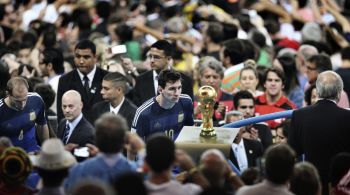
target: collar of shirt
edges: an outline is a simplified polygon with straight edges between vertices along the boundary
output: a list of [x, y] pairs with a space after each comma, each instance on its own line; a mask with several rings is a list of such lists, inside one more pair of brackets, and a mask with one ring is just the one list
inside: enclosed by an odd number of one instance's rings
[[73, 131], [78, 124], [82, 118], [83, 117], [82, 112], [77, 118], [72, 121], [71, 122], [67, 120], [66, 124], [68, 124], [70, 128], [70, 130], [68, 138], [70, 138], [71, 135]]
[[100, 155], [100, 156], [105, 162], [108, 166], [113, 167], [118, 161], [121, 157], [121, 153], [120, 152], [115, 154], [106, 154], [101, 152], [99, 155]]
[[328, 99], [320, 98], [318, 99], [317, 100], [317, 101], [322, 100], [327, 100], [335, 103], [336, 104], [338, 103], [334, 100]]
[[153, 71], [153, 77], [154, 85], [155, 93], [157, 96], [158, 84], [158, 74], [154, 69]]
[[[89, 79], [89, 87], [91, 87], [92, 83], [96, 70], [96, 64], [93, 69], [87, 74], [87, 76]], [[77, 71], [81, 80], [81, 81], [84, 86], [84, 74], [77, 69]]]
[[110, 102], [110, 112], [112, 112], [116, 114], [118, 113], [125, 99], [125, 97], [123, 97], [123, 98], [119, 105], [114, 108]]
[[241, 142], [240, 140], [239, 144], [233, 143], [232, 146], [233, 151], [237, 151], [236, 150], [238, 147], [243, 148], [244, 148], [243, 138], [242, 140], [241, 138]]

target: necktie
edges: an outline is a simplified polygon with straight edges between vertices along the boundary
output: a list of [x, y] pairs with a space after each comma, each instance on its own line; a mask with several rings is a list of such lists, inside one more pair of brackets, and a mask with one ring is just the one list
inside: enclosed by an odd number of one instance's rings
[[89, 77], [88, 79], [87, 75], [84, 75], [83, 79], [84, 83], [84, 88], [86, 93], [89, 93], [89, 88], [90, 90], [89, 83]]
[[64, 131], [63, 138], [63, 143], [66, 144], [67, 144], [69, 136], [70, 129], [69, 124], [66, 124]]

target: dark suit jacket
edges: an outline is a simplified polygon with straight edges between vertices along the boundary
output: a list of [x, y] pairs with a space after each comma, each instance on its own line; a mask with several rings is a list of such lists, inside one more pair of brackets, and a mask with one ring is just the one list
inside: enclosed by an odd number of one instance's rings
[[256, 123], [258, 124], [254, 124], [253, 127], [258, 130], [258, 134], [262, 144], [264, 150], [266, 150], [271, 144], [272, 146], [272, 135], [270, 127], [266, 124], [262, 124]]
[[[246, 153], [248, 163], [248, 167], [252, 167], [256, 166], [256, 160], [263, 155], [263, 149], [262, 145], [259, 141], [251, 140], [243, 138], [243, 141]], [[230, 151], [230, 159], [235, 166], [239, 169], [238, 162], [232, 149]]]
[[[77, 125], [73, 131], [67, 143], [73, 143], [77, 144], [81, 147], [85, 146], [88, 143], [94, 143], [95, 131], [94, 127], [83, 117], [82, 118]], [[66, 119], [62, 119], [58, 126], [58, 130], [57, 137], [62, 140], [63, 140], [64, 130], [67, 120]]]
[[69, 90], [76, 90], [81, 94], [83, 103], [83, 110], [82, 110], [84, 117], [90, 121], [91, 115], [91, 109], [94, 104], [99, 102], [103, 100], [101, 94], [100, 94], [102, 82], [103, 78], [108, 72], [97, 67], [92, 84], [90, 89], [90, 93], [86, 94], [84, 87], [77, 71], [77, 68], [68, 73], [60, 77], [58, 86], [57, 95], [57, 117], [59, 122], [64, 118], [61, 106], [62, 103], [61, 100], [64, 93]]
[[[133, 102], [134, 102], [136, 106], [141, 106], [144, 102], [157, 95], [155, 92], [154, 87], [153, 74], [153, 70], [150, 70], [140, 75], [136, 78], [136, 82], [135, 86], [133, 90]], [[193, 80], [188, 76], [182, 73], [181, 72], [182, 82], [182, 94], [186, 94], [190, 96], [193, 101]]]
[[[118, 113], [126, 119], [130, 128], [135, 114], [137, 109], [137, 108], [131, 101], [126, 98], [125, 99]], [[110, 103], [107, 101], [103, 101], [94, 105], [92, 109], [92, 119], [91, 123], [94, 124], [95, 121], [103, 114], [107, 112], [110, 112]]]
[[327, 189], [326, 183], [329, 181], [329, 171], [330, 161], [338, 152], [350, 152], [350, 111], [339, 107], [334, 102], [327, 100], [319, 100], [316, 104], [311, 106], [294, 111], [292, 115], [291, 128], [289, 133], [288, 142], [297, 153], [297, 155], [305, 154], [305, 160], [310, 162], [315, 165], [319, 172], [323, 183], [323, 187]]

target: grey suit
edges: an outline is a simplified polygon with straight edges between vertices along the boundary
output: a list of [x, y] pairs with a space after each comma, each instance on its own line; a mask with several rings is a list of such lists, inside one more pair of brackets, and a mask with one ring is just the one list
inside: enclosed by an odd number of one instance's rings
[[[69, 138], [67, 143], [73, 143], [77, 144], [81, 147], [85, 146], [88, 143], [94, 143], [94, 139], [95, 133], [94, 127], [83, 117], [82, 118], [77, 125]], [[63, 140], [64, 131], [67, 120], [65, 119], [64, 119], [59, 123], [58, 128], [58, 130], [57, 137], [62, 140]]]

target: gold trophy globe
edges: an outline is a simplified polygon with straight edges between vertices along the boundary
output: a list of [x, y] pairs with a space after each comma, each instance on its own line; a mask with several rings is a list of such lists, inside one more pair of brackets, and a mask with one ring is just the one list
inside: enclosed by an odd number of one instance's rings
[[198, 93], [199, 101], [199, 110], [201, 111], [202, 115], [202, 119], [203, 123], [202, 124], [202, 128], [200, 134], [201, 137], [208, 138], [214, 138], [216, 137], [216, 133], [213, 126], [213, 121], [214, 107], [216, 103], [217, 93], [213, 87], [209, 86], [203, 86], [199, 89]]

